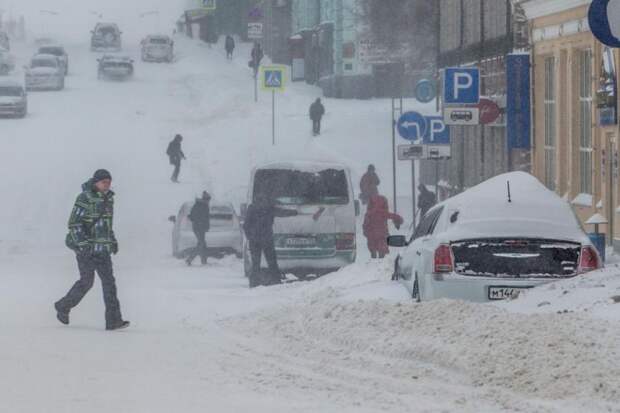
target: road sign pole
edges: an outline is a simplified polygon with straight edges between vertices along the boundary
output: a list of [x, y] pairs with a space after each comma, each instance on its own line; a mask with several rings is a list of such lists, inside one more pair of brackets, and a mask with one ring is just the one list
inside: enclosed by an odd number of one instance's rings
[[392, 98], [392, 150], [393, 188], [393, 207], [396, 214], [397, 210], [397, 206], [396, 173], [396, 124], [395, 113], [396, 109], [395, 104], [395, 98]]
[[254, 101], [257, 102], [258, 102], [258, 71], [256, 70], [254, 70]]
[[436, 202], [440, 202], [439, 198], [439, 194], [438, 190], [439, 186], [439, 157], [437, 157], [435, 161], [435, 190]]
[[414, 159], [412, 159], [411, 162], [411, 169], [412, 191], [412, 230], [415, 231], [416, 225], [416, 212], [417, 208], [416, 203], [416, 163]]
[[276, 146], [275, 145], [275, 90], [272, 90], [272, 145]]

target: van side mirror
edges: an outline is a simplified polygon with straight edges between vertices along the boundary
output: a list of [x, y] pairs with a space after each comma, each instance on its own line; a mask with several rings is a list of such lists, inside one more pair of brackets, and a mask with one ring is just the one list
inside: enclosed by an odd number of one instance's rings
[[173, 223], [176, 223], [176, 216], [172, 215], [170, 216], [169, 216], [168, 220]]
[[359, 217], [361, 213], [361, 208], [359, 199], [354, 201], [355, 212], [355, 216], [358, 217]]
[[389, 246], [391, 247], [400, 248], [405, 247], [409, 245], [405, 236], [401, 235], [398, 235], [394, 236], [389, 236], [387, 240]]

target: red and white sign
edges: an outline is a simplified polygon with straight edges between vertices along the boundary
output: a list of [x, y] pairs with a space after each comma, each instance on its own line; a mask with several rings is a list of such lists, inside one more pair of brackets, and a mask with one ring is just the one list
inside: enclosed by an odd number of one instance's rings
[[477, 106], [475, 106], [479, 109], [480, 119], [480, 124], [489, 124], [494, 122], [500, 117], [501, 111], [498, 105], [494, 101], [485, 98], [481, 98]]

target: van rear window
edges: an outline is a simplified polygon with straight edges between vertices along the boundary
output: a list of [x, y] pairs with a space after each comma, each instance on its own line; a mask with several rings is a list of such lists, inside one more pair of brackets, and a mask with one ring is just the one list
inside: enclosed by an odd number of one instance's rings
[[295, 170], [273, 169], [264, 169], [256, 172], [253, 197], [256, 198], [257, 194], [264, 194], [281, 204], [297, 205], [312, 204], [326, 204], [345, 205], [349, 203], [349, 192], [347, 176], [344, 170], [328, 169], [315, 173]]

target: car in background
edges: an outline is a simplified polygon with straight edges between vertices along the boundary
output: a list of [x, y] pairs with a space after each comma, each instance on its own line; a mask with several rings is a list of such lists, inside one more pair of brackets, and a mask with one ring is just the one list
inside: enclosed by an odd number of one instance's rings
[[122, 33], [116, 23], [97, 23], [95, 27], [91, 32], [91, 51], [121, 51], [121, 37]]
[[0, 81], [0, 116], [10, 116], [23, 118], [27, 115], [28, 107], [27, 95], [23, 86], [17, 82], [4, 80], [6, 81]]
[[55, 55], [37, 54], [32, 57], [29, 65], [25, 67], [25, 82], [26, 90], [62, 90], [65, 86], [65, 70], [60, 60]]
[[141, 41], [141, 52], [142, 60], [146, 62], [172, 62], [174, 58], [174, 42], [168, 35], [149, 35]]
[[9, 51], [10, 49], [10, 41], [9, 37], [7, 33], [3, 31], [0, 31], [0, 49], [5, 49], [3, 50]]
[[15, 66], [15, 61], [13, 55], [6, 50], [0, 48], [0, 75], [7, 75], [14, 70]]
[[69, 67], [69, 59], [68, 55], [63, 47], [59, 45], [46, 45], [38, 48], [37, 54], [41, 54], [52, 55], [57, 57], [64, 68], [65, 75], [68, 75]]
[[[300, 277], [324, 275], [354, 263], [356, 259], [356, 221], [360, 211], [359, 203], [355, 198], [349, 169], [345, 164], [326, 162], [288, 161], [263, 164], [253, 169], [249, 182], [248, 203], [253, 203], [260, 197], [265, 197], [273, 201], [280, 208], [297, 211], [299, 216], [284, 218], [276, 218], [273, 226], [275, 250], [280, 269], [287, 273]], [[244, 239], [244, 267], [246, 276], [251, 277], [251, 261], [248, 241]], [[242, 216], [247, 210], [247, 206], [242, 204]], [[263, 259], [261, 268], [266, 267], [266, 263]], [[314, 214], [318, 214], [318, 219], [314, 219]], [[251, 284], [257, 280], [250, 280]]]
[[102, 58], [98, 59], [98, 78], [101, 79], [124, 80], [132, 77], [134, 73], [134, 63], [133, 59], [127, 56], [104, 55]]
[[403, 236], [389, 237], [390, 247], [406, 247], [396, 258], [393, 278], [402, 281], [417, 301], [446, 298], [483, 302], [514, 298], [522, 291], [550, 282], [572, 277], [601, 268], [602, 262], [596, 249], [581, 227], [570, 205], [539, 182], [535, 177], [523, 172], [514, 172], [497, 176], [435, 206], [425, 214], [409, 240]]
[[[232, 204], [212, 201], [210, 204], [210, 229], [206, 235], [206, 240], [208, 256], [220, 258], [226, 255], [235, 255], [240, 259], [242, 256], [242, 239], [240, 221]], [[172, 234], [172, 252], [175, 257], [181, 259], [186, 258], [188, 254], [196, 245], [197, 241], [192, 229], [192, 224], [189, 219], [189, 215], [195, 202], [191, 201], [183, 204], [178, 212], [177, 216], [172, 216], [168, 219], [174, 223]]]

